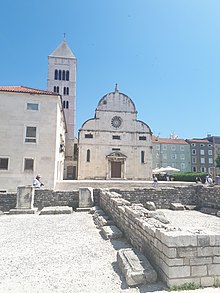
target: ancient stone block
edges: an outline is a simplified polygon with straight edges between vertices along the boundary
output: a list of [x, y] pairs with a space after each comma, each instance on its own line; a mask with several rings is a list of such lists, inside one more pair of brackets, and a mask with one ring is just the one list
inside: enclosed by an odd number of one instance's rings
[[115, 225], [112, 225], [108, 226], [103, 226], [101, 229], [101, 233], [105, 239], [114, 239], [121, 238], [123, 235], [121, 231], [122, 230], [119, 230]]
[[215, 282], [214, 277], [208, 276], [204, 276], [206, 277], [201, 277], [201, 286], [204, 287], [209, 287], [213, 286]]
[[71, 207], [65, 206], [55, 206], [51, 207], [45, 207], [41, 210], [40, 215], [44, 215], [59, 214], [71, 214], [73, 211]]
[[156, 210], [156, 206], [154, 202], [149, 201], [147, 202], [146, 202], [144, 207], [149, 210], [151, 211], [155, 211]]
[[191, 275], [192, 277], [196, 277], [207, 276], [207, 266], [203, 265], [201, 266], [191, 266]]
[[93, 197], [93, 188], [87, 187], [89, 188], [79, 188], [79, 208], [87, 208], [92, 207], [94, 202]]
[[117, 261], [120, 268], [125, 277], [126, 281], [129, 286], [134, 286], [142, 284], [151, 283], [155, 282], [157, 278], [157, 274], [145, 256], [137, 252], [130, 248], [126, 248], [128, 249], [122, 249], [117, 252]]
[[183, 207], [185, 206], [180, 203], [171, 203], [170, 205], [170, 209], [173, 210], [180, 210], [178, 211], [183, 210], [186, 209]]
[[35, 190], [33, 186], [19, 186], [17, 189], [17, 199], [16, 208], [9, 211], [9, 214], [33, 214], [37, 212], [37, 208], [34, 208], [34, 198]]

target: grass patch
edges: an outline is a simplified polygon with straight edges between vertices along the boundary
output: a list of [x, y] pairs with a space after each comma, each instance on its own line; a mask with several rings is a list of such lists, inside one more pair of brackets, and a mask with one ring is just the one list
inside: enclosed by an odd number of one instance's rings
[[218, 279], [216, 279], [214, 286], [216, 288], [220, 288], [220, 280]]
[[[178, 291], [189, 290], [193, 290], [201, 288], [200, 286], [194, 283], [186, 283], [182, 285], [176, 285], [172, 286], [168, 289], [169, 293], [171, 291]], [[220, 281], [219, 284], [220, 286]]]

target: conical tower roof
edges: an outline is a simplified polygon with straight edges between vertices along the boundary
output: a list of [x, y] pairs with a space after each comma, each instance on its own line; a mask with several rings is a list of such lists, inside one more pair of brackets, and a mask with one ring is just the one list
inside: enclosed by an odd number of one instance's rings
[[76, 58], [71, 50], [68, 45], [65, 38], [64, 39], [60, 44], [49, 56], [52, 57], [59, 57], [68, 58], [72, 58], [76, 59]]

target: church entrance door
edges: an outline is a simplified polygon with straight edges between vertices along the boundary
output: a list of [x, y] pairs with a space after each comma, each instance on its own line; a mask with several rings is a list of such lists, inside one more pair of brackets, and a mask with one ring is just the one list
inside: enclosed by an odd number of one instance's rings
[[121, 162], [119, 161], [120, 162], [114, 161], [112, 161], [111, 164], [111, 178], [121, 178]]

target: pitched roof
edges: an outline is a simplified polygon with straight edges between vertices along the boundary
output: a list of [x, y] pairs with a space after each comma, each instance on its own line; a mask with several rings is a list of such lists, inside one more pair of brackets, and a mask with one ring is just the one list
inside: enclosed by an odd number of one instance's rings
[[183, 139], [178, 139], [162, 138], [154, 136], [152, 136], [152, 142], [154, 143], [169, 144], [187, 144], [187, 142]]
[[76, 59], [76, 58], [71, 50], [67, 44], [65, 38], [59, 45], [49, 56], [52, 57], [56, 57], [71, 58]]
[[52, 92], [44, 90], [37, 89], [23, 86], [0, 86], [0, 92], [9, 92], [26, 93], [35, 94], [52, 95], [59, 95], [59, 94]]
[[187, 142], [192, 143], [211, 143], [206, 139], [187, 139]]

